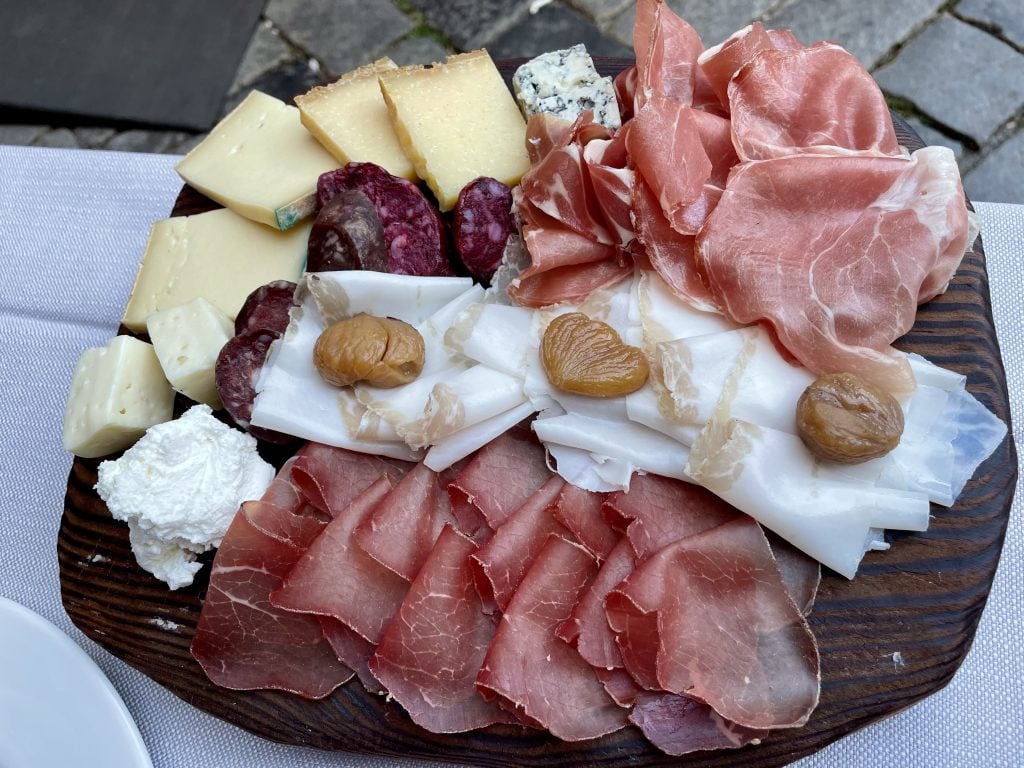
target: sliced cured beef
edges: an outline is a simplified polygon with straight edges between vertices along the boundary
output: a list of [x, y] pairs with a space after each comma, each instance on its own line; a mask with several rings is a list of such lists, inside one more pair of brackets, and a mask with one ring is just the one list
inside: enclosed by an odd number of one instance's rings
[[[453, 511], [464, 532], [471, 533], [476, 526], [485, 525], [490, 530], [496, 530], [520, 506], [552, 476], [547, 466], [543, 447], [528, 429], [514, 428], [502, 434], [475, 453], [448, 486]], [[465, 524], [473, 519], [478, 521], [475, 526]]]
[[288, 573], [282, 584], [271, 595], [272, 604], [287, 611], [335, 617], [373, 644], [378, 642], [382, 631], [401, 603], [408, 588], [407, 582], [362, 551], [354, 539], [354, 531], [393, 486], [387, 475], [381, 477], [333, 519]]
[[[643, 686], [692, 696], [708, 704], [724, 718], [747, 728], [763, 729], [804, 725], [818, 701], [820, 677], [817, 647], [806, 622], [787, 593], [764, 534], [754, 520], [741, 515], [733, 520], [665, 547], [642, 563], [605, 601], [610, 626], [617, 632], [625, 666]], [[646, 685], [652, 673], [657, 686]]]
[[602, 509], [607, 494], [588, 491], [570, 484], [565, 484], [560, 493], [553, 511], [555, 519], [560, 523], [600, 562], [604, 561], [619, 540], [619, 535], [605, 519]]
[[650, 742], [668, 755], [678, 756], [698, 751], [735, 748], [756, 742], [768, 734], [767, 730], [750, 729], [725, 721], [710, 707], [692, 697], [668, 693], [639, 693], [629, 716], [630, 722], [638, 726]]
[[478, 589], [486, 606], [496, 605], [500, 610], [505, 610], [549, 534], [556, 533], [569, 536], [568, 531], [555, 519], [552, 510], [565, 483], [560, 476], [551, 475], [547, 482], [510, 515], [487, 543], [471, 556], [476, 572]]
[[766, 534], [786, 589], [797, 608], [804, 616], [808, 616], [812, 610], [821, 578], [821, 565], [818, 561], [801, 551], [778, 535], [766, 530]]
[[774, 49], [793, 50], [803, 47], [789, 30], [767, 30], [760, 21], [754, 23], [736, 32], [720, 44], [703, 52], [698, 60], [701, 71], [722, 105], [728, 107], [729, 103], [728, 86], [734, 75], [748, 62], [761, 51]]
[[445, 526], [422, 569], [413, 582], [393, 621], [387, 627], [369, 664], [371, 671], [418, 725], [434, 733], [457, 733], [497, 723], [518, 722], [514, 715], [502, 709], [496, 701], [487, 702], [476, 689], [475, 680], [496, 630], [497, 619], [484, 613], [474, 582], [469, 557], [477, 547], [450, 526]]
[[954, 155], [944, 148], [928, 147], [914, 153], [909, 161], [901, 158], [798, 155], [737, 166], [722, 197], [697, 239], [697, 260], [713, 296], [727, 317], [742, 325], [759, 322], [767, 324], [784, 350], [813, 373], [853, 372], [894, 393], [913, 390], [913, 376], [904, 355], [896, 353], [889, 345], [912, 327], [918, 302], [948, 284], [968, 244], [968, 218]]
[[356, 529], [355, 540], [367, 554], [407, 581], [411, 581], [422, 567], [445, 523], [454, 522], [447, 493], [441, 485], [437, 474], [421, 463], [407, 473], [374, 508], [372, 512]]
[[697, 61], [704, 47], [696, 30], [672, 11], [663, 0], [638, 0], [633, 34], [633, 43], [637, 64], [637, 84], [635, 92], [635, 110], [639, 111], [653, 96], [664, 97], [688, 105], [693, 103], [697, 77]]
[[562, 740], [576, 741], [599, 737], [623, 727], [626, 713], [608, 695], [590, 667], [574, 649], [555, 636], [555, 629], [569, 614], [586, 584], [597, 571], [596, 561], [581, 547], [558, 536], [551, 536], [539, 553], [534, 564], [520, 586], [502, 619], [477, 677], [477, 686], [498, 695]]
[[191, 647], [191, 653], [213, 683], [234, 690], [281, 689], [309, 698], [322, 698], [351, 677], [352, 670], [340, 663], [326, 641], [315, 617], [292, 614], [274, 607], [268, 599], [303, 553], [310, 540], [322, 530], [324, 524], [309, 507], [283, 508], [264, 502], [247, 502], [234, 518], [217, 551], [211, 572], [210, 582]]
[[740, 160], [763, 160], [809, 151], [832, 154], [862, 154], [899, 157], [900, 150], [887, 104], [876, 82], [853, 55], [833, 43], [821, 43], [796, 50], [761, 50], [739, 70], [729, 85], [729, 100], [734, 142]]
[[339, 620], [328, 616], [318, 616], [325, 637], [340, 662], [353, 671], [368, 692], [375, 693], [387, 693], [370, 670], [369, 661], [377, 647], [371, 643]]
[[611, 698], [620, 706], [624, 708], [632, 707], [637, 697], [643, 690], [636, 683], [627, 671], [622, 668], [607, 669], [599, 667], [594, 667], [595, 674], [600, 681]]
[[309, 442], [296, 455], [292, 476], [294, 485], [313, 506], [333, 519], [384, 473], [398, 478], [414, 465], [402, 461]]

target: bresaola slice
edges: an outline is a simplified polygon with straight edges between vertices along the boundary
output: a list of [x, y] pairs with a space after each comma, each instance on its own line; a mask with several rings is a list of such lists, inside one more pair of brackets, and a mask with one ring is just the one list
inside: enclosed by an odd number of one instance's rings
[[487, 702], [476, 690], [475, 681], [495, 632], [498, 619], [484, 613], [474, 582], [469, 557], [477, 547], [450, 526], [445, 526], [422, 569], [413, 582], [394, 619], [389, 623], [369, 664], [369, 668], [393, 698], [399, 702], [417, 724], [435, 733], [457, 733], [497, 723], [514, 723], [518, 720], [494, 701]]
[[584, 587], [597, 570], [596, 562], [583, 548], [553, 534], [538, 554], [536, 560], [517, 590], [500, 623], [477, 678], [477, 686], [498, 695], [562, 740], [577, 741], [598, 737], [619, 729], [625, 724], [625, 713], [609, 696], [589, 665], [574, 650], [555, 635], [555, 628], [566, 619]]
[[667, 693], [641, 693], [637, 696], [628, 720], [639, 727], [646, 738], [666, 754], [679, 756], [696, 751], [735, 748], [755, 742], [769, 734], [767, 730], [749, 729], [724, 720], [709, 706], [691, 697]]

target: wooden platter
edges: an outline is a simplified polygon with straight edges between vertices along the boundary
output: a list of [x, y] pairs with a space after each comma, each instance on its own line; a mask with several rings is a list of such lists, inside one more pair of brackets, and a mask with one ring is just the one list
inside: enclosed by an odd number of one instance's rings
[[[414, 725], [398, 705], [366, 692], [354, 679], [320, 702], [272, 691], [240, 692], [214, 687], [188, 652], [207, 585], [208, 567], [191, 587], [173, 592], [139, 568], [131, 555], [126, 525], [113, 520], [93, 489], [98, 461], [75, 459], [70, 475], [57, 545], [63, 603], [69, 616], [90, 638], [194, 706], [263, 737], [284, 743], [357, 753], [428, 759], [484, 766], [746, 766], [765, 768], [784, 765], [912, 704], [942, 688], [950, 680], [970, 648], [993, 579], [1004, 538], [1017, 472], [1016, 450], [1009, 436], [980, 468], [951, 510], [934, 506], [931, 528], [924, 534], [888, 533], [891, 551], [867, 554], [855, 581], [826, 572], [810, 622], [820, 647], [822, 668], [821, 703], [805, 728], [776, 732], [757, 746], [672, 758], [657, 751], [632, 727], [598, 740], [568, 744], [546, 734], [510, 727], [496, 727], [460, 735], [433, 735]], [[1009, 425], [1010, 419], [1006, 383], [992, 319], [984, 254], [980, 237], [945, 294], [920, 308], [915, 326], [897, 345], [968, 376], [968, 389]], [[186, 186], [175, 205], [174, 215], [196, 213], [216, 206]], [[922, 141], [897, 117], [897, 133], [906, 147], [917, 149]], [[624, 60], [602, 60], [598, 66], [611, 73], [623, 67]], [[518, 62], [501, 63], [507, 77]]]

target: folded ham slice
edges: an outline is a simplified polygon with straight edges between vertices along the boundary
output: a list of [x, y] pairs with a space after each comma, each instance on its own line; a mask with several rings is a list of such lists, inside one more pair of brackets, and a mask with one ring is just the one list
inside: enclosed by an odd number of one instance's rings
[[755, 22], [733, 34], [722, 43], [706, 50], [700, 55], [698, 62], [702, 72], [722, 105], [728, 108], [729, 102], [728, 87], [732, 77], [761, 51], [774, 49], [795, 50], [803, 47], [793, 33], [788, 30], [767, 30], [761, 22]]
[[633, 35], [633, 43], [636, 56], [637, 82], [635, 90], [635, 110], [639, 111], [655, 95], [689, 105], [693, 103], [699, 73], [697, 61], [704, 48], [699, 35], [690, 24], [671, 11], [663, 0], [638, 0]]
[[475, 587], [469, 557], [477, 549], [473, 542], [449, 526], [445, 526], [422, 569], [413, 582], [395, 617], [384, 632], [369, 665], [371, 671], [417, 724], [435, 733], [456, 733], [497, 723], [518, 722], [513, 714], [502, 709], [496, 701], [487, 702], [476, 689], [475, 680], [496, 630], [497, 619], [485, 613]]
[[914, 380], [905, 356], [896, 353], [889, 345], [913, 326], [917, 304], [946, 288], [968, 244], [968, 219], [959, 173], [951, 150], [929, 146], [915, 153], [910, 160], [886, 157], [798, 155], [737, 166], [722, 197], [697, 239], [697, 259], [711, 292], [727, 317], [740, 324], [766, 322], [785, 351], [814, 373], [851, 371], [897, 394], [913, 390]]

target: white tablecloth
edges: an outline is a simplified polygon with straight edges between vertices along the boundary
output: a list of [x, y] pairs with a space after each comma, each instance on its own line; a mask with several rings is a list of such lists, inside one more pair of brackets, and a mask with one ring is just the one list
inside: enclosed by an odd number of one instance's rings
[[[109, 676], [135, 718], [157, 768], [204, 766], [219, 768], [400, 765], [396, 761], [285, 747], [258, 738], [196, 710], [97, 646], [72, 625], [61, 606], [55, 545], [71, 457], [63, 451], [60, 436], [64, 404], [72, 369], [81, 350], [105, 343], [117, 327], [151, 223], [167, 215], [181, 184], [172, 169], [177, 157], [27, 148], [0, 147], [0, 464], [0, 593], [42, 614], [77, 641]], [[1018, 766], [1024, 761], [1024, 659], [1019, 647], [1024, 630], [1024, 531], [1021, 526], [1021, 493], [1017, 493], [1001, 565], [972, 651], [949, 687], [913, 708], [851, 736], [799, 763], [800, 768], [988, 768]], [[1024, 207], [980, 204], [996, 322], [1010, 385], [1015, 438], [1020, 445], [1024, 380]]]

